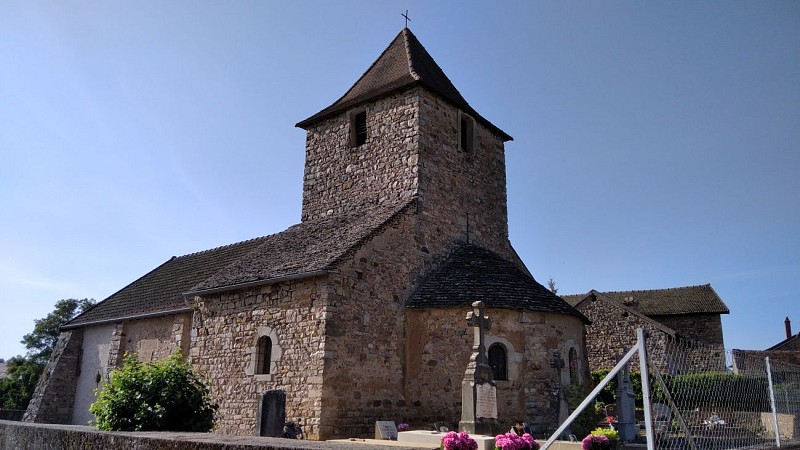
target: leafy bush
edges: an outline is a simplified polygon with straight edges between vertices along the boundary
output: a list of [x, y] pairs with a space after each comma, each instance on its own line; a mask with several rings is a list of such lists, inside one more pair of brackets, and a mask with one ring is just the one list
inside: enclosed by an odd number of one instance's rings
[[768, 385], [765, 379], [724, 372], [705, 372], [673, 376], [667, 382], [670, 391], [676, 403], [685, 409], [696, 408], [719, 408], [724, 407], [739, 411], [768, 411], [770, 407]]
[[[612, 404], [616, 403], [617, 376], [608, 383], [598, 395], [597, 400], [605, 404]], [[629, 375], [631, 382], [631, 387], [636, 397], [636, 405], [641, 407], [643, 404], [643, 399], [641, 377], [641, 372], [631, 371]], [[592, 380], [594, 386], [597, 386], [608, 374], [610, 370], [603, 369], [590, 372]], [[660, 385], [658, 384], [654, 375], [650, 373], [649, 384], [651, 391], [651, 399], [661, 395]], [[663, 378], [667, 383], [670, 376], [662, 375]]]
[[123, 366], [111, 372], [109, 382], [105, 383], [96, 400], [90, 407], [90, 412], [96, 416], [95, 423], [99, 429], [110, 431], [188, 431], [203, 432], [210, 431], [214, 424], [214, 416], [218, 406], [211, 398], [207, 387], [181, 358], [177, 353], [166, 360], [146, 364], [140, 363], [135, 355], [126, 354]]

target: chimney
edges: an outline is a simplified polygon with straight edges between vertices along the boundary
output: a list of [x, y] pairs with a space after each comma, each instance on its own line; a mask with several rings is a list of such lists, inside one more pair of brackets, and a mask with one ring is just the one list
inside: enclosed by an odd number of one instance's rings
[[788, 317], [787, 318], [786, 316], [784, 324], [785, 323], [786, 338], [788, 339], [792, 337], [791, 324], [791, 323]]

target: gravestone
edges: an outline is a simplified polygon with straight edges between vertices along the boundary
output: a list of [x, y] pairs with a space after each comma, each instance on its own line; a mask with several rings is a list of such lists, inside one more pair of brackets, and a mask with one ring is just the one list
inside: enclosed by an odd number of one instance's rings
[[397, 440], [398, 435], [398, 431], [396, 425], [393, 421], [375, 421], [375, 439], [380, 440]]
[[491, 327], [491, 319], [484, 315], [484, 304], [480, 301], [472, 303], [473, 310], [466, 315], [467, 325], [474, 328], [474, 342], [470, 361], [467, 366], [462, 384], [462, 416], [458, 428], [472, 434], [495, 435], [498, 428], [497, 419], [497, 411], [496, 388], [486, 353], [484, 331], [488, 331]]
[[635, 405], [635, 394], [632, 387], [628, 364], [626, 364], [622, 371], [617, 375], [618, 381], [616, 394], [617, 404], [617, 428], [619, 435], [619, 442], [634, 442], [638, 436], [639, 430], [636, 418]]
[[258, 426], [259, 436], [278, 437], [282, 437], [285, 420], [285, 404], [286, 396], [284, 390], [269, 390], [263, 394], [259, 403]]

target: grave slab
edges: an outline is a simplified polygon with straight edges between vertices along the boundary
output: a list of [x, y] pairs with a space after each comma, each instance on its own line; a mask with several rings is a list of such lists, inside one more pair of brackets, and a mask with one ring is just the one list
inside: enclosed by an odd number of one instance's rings
[[[398, 432], [398, 442], [402, 444], [419, 444], [432, 445], [432, 448], [439, 448], [442, 438], [446, 433], [434, 431], [414, 430], [412, 431]], [[494, 450], [495, 436], [476, 435], [470, 434], [470, 437], [474, 439], [478, 445], [478, 450]]]

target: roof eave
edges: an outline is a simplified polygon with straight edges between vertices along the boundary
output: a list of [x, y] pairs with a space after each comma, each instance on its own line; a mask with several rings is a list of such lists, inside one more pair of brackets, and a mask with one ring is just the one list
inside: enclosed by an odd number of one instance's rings
[[193, 308], [179, 308], [170, 310], [149, 313], [143, 314], [126, 316], [114, 318], [103, 319], [73, 324], [72, 323], [63, 325], [58, 329], [61, 331], [67, 331], [75, 329], [106, 324], [145, 319], [179, 314], [183, 313], [192, 312]]
[[188, 291], [182, 294], [184, 298], [192, 296], [204, 296], [218, 293], [231, 291], [274, 284], [287, 281], [291, 281], [322, 276], [328, 274], [328, 269], [322, 269], [320, 270], [312, 271], [265, 279], [220, 286], [204, 289], [196, 289]]

